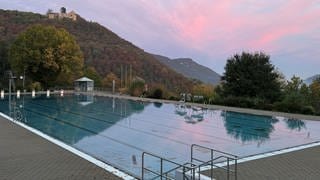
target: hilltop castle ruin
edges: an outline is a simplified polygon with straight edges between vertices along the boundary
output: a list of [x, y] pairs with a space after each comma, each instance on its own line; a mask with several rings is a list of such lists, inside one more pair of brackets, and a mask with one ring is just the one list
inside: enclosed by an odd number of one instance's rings
[[59, 19], [68, 18], [73, 20], [74, 21], [78, 20], [77, 19], [77, 14], [73, 11], [72, 11], [68, 13], [67, 14], [66, 9], [65, 7], [61, 7], [60, 12], [61, 13], [53, 12], [52, 10], [48, 10], [47, 15], [49, 19]]

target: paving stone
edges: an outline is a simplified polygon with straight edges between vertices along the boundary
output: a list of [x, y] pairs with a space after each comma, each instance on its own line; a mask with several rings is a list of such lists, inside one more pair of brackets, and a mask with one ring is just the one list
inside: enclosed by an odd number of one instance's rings
[[[250, 161], [238, 164], [238, 180], [302, 180], [320, 180], [320, 145], [315, 147], [309, 148], [301, 150], [283, 154], [255, 160]], [[219, 180], [222, 179], [227, 179], [225, 173], [220, 171], [214, 171], [215, 178]], [[210, 176], [210, 170], [202, 173]], [[235, 178], [229, 178], [232, 180]]]
[[0, 117], [0, 180], [23, 180], [30, 179], [35, 180], [39, 179], [54, 180], [68, 179], [73, 180], [79, 180], [83, 179], [88, 180], [92, 179], [97, 180], [103, 179], [112, 180], [122, 179], [107, 171], [56, 145], [11, 122]]

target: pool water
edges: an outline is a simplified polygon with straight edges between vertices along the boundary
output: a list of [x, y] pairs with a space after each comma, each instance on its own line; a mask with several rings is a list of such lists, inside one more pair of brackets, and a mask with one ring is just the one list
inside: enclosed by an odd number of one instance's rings
[[67, 95], [63, 97], [55, 96], [48, 97], [40, 96], [33, 98], [25, 95], [19, 99], [13, 98], [9, 106], [8, 99], [0, 100], [0, 111], [18, 120], [94, 157], [112, 165], [134, 176], [139, 177], [141, 173], [141, 154], [145, 151], [164, 157], [179, 163], [190, 161], [190, 144], [197, 144], [244, 157], [300, 145], [320, 141], [320, 121], [314, 121], [290, 119], [279, 117], [260, 116], [219, 110], [204, 109], [197, 107], [188, 107], [181, 105], [158, 103], [139, 102], [130, 100], [96, 96], [74, 95]]

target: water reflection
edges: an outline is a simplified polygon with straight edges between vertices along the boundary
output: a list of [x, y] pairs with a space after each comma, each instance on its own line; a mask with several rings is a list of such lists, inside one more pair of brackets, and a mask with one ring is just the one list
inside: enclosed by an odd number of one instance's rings
[[286, 124], [289, 129], [294, 130], [301, 131], [303, 127], [305, 129], [306, 127], [305, 122], [301, 120], [297, 119], [290, 118], [285, 120]]
[[80, 105], [85, 106], [86, 106], [94, 102], [94, 96], [92, 95], [88, 95], [78, 94], [80, 95], [76, 95], [77, 99], [77, 101]]
[[249, 142], [257, 142], [258, 146], [262, 143], [270, 138], [270, 134], [274, 129], [274, 124], [280, 120], [267, 116], [261, 116], [248, 114], [244, 114], [235, 112], [224, 112], [221, 114], [224, 118], [224, 125], [226, 129], [228, 134], [232, 136], [236, 139], [242, 141], [242, 143]]
[[161, 108], [163, 104], [158, 102], [155, 102], [153, 103], [154, 107]]
[[14, 119], [25, 123], [51, 136], [61, 140], [69, 144], [74, 144], [86, 137], [98, 134], [121, 121], [121, 126], [130, 126], [130, 118], [127, 118], [134, 113], [140, 113], [148, 103], [136, 103], [133, 101], [121, 99], [116, 99], [106, 98], [96, 99], [91, 95], [66, 96], [63, 97], [53, 96], [47, 98], [44, 96], [40, 96], [33, 99], [30, 97], [19, 99], [11, 98], [6, 102], [8, 110], [6, 111], [4, 107], [0, 107], [2, 112], [6, 112]]
[[195, 124], [202, 121], [204, 118], [205, 110], [203, 108], [197, 107], [186, 106], [185, 104], [177, 104], [175, 108], [175, 114], [176, 114], [183, 117], [186, 123]]
[[21, 100], [17, 100], [21, 98], [17, 98], [13, 95], [14, 96], [9, 96], [8, 101], [9, 116], [13, 118], [14, 120], [22, 122], [27, 122], [27, 119], [24, 110], [24, 95]]

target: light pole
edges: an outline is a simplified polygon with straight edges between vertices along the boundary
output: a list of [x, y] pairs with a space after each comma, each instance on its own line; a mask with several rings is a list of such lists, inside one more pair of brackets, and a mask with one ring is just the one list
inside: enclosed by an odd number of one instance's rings
[[26, 91], [24, 87], [25, 85], [25, 77], [26, 79], [25, 72], [25, 67], [24, 69], [23, 76], [20, 76], [20, 79], [23, 80], [23, 90], [24, 94]]

